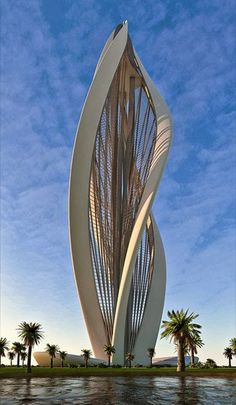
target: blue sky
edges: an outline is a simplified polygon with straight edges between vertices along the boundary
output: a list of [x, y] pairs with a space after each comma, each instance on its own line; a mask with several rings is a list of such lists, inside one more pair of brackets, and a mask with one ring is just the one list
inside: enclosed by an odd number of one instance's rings
[[[200, 359], [213, 358], [220, 364], [228, 364], [222, 353], [230, 338], [236, 336], [236, 281], [235, 274], [236, 262], [235, 211], [236, 181], [235, 146], [235, 1], [160, 1], [156, 0], [138, 1], [51, 0], [17, 1], [2, 1], [1, 86], [2, 91], [1, 104], [2, 115], [1, 130], [1, 335], [12, 341], [17, 339], [16, 326], [23, 320], [41, 322], [46, 337], [38, 349], [42, 351], [47, 343], [54, 343], [71, 353], [79, 353], [81, 348], [90, 346], [74, 282], [70, 257], [67, 226], [67, 200], [69, 169], [73, 143], [82, 105], [100, 53], [109, 34], [118, 23], [127, 19], [133, 43], [142, 61], [170, 108], [174, 126], [174, 139], [168, 162], [153, 209], [164, 243], [167, 260], [167, 288], [163, 320], [168, 309], [188, 308], [199, 314], [199, 323], [203, 325], [202, 336], [206, 346], [198, 352]], [[158, 338], [156, 350], [158, 356], [173, 355], [174, 346]]]

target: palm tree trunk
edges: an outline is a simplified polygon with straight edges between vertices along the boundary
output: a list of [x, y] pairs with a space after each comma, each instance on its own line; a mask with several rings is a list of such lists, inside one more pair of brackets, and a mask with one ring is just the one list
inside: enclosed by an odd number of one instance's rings
[[20, 353], [17, 353], [17, 367], [20, 367]]
[[28, 350], [27, 366], [27, 373], [31, 373], [31, 359], [32, 347], [33, 346], [29, 345]]
[[51, 357], [51, 360], [50, 367], [53, 368], [53, 357]]
[[150, 357], [150, 368], [152, 368], [152, 357]]
[[191, 366], [194, 366], [195, 364], [194, 355], [194, 351], [192, 347], [191, 350]]
[[231, 358], [229, 356], [229, 368], [231, 368]]
[[1, 366], [1, 354], [0, 356], [0, 368]]
[[178, 357], [177, 368], [177, 372], [180, 372], [185, 371], [185, 362], [184, 351], [184, 347], [183, 342], [179, 342], [178, 345]]
[[110, 367], [110, 355], [108, 355], [108, 367]]
[[85, 362], [85, 367], [86, 369], [88, 365], [88, 361], [86, 357]]
[[64, 364], [63, 363], [63, 359], [61, 362], [61, 366], [63, 369]]
[[12, 368], [12, 360], [11, 358], [10, 365]]
[[131, 368], [131, 360], [129, 360], [129, 368]]

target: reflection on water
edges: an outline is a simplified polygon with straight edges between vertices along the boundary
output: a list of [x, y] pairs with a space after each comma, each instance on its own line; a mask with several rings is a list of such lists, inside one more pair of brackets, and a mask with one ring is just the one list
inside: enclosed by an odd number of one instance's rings
[[78, 378], [32, 378], [28, 380], [20, 379], [4, 379], [0, 380], [0, 401], [1, 405], [8, 404], [12, 405], [17, 404], [77, 404], [86, 405], [90, 404], [97, 405], [127, 405], [164, 404], [193, 405], [197, 404], [222, 405], [236, 405], [236, 380], [229, 378], [166, 377], [80, 377]]

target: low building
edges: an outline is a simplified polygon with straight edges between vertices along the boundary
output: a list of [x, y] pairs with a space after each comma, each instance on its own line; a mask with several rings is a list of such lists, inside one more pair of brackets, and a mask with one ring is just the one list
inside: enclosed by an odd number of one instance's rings
[[[40, 367], [50, 367], [51, 358], [47, 352], [34, 352], [33, 355], [34, 358]], [[84, 359], [82, 355], [67, 354], [65, 361], [64, 359], [64, 364], [65, 366], [72, 365], [77, 365], [84, 364]], [[105, 363], [105, 361], [103, 360], [98, 359], [94, 358], [90, 358], [88, 363], [90, 364], [88, 365], [95, 365], [101, 363]], [[61, 360], [59, 354], [56, 354], [56, 356], [53, 361], [53, 365], [56, 367], [60, 367], [61, 365]]]
[[[178, 357], [176, 356], [168, 356], [170, 357], [166, 357], [154, 358], [153, 361], [153, 365], [156, 366], [177, 366]], [[191, 360], [190, 356], [185, 356], [185, 364], [186, 366], [190, 365]], [[196, 364], [199, 360], [199, 358], [198, 357], [194, 357]]]
[[[177, 356], [170, 356], [168, 357], [153, 358], [153, 366], [177, 366]], [[50, 367], [51, 358], [47, 352], [33, 352], [33, 356], [39, 366], [44, 367]], [[82, 355], [67, 354], [66, 358], [64, 361], [64, 366], [75, 365], [77, 366], [84, 363], [84, 359]], [[97, 365], [102, 363], [105, 364], [107, 363], [103, 360], [105, 359], [89, 358], [89, 365]], [[53, 361], [54, 367], [61, 367], [61, 360], [59, 354], [57, 354]], [[185, 362], [186, 366], [190, 365], [190, 356], [185, 356]], [[195, 363], [199, 362], [199, 357], [195, 357]], [[135, 366], [135, 360], [134, 363]]]

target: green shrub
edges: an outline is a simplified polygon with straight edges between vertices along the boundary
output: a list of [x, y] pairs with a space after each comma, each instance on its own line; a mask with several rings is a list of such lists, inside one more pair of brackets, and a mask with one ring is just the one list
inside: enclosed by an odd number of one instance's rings
[[216, 362], [212, 359], [207, 359], [205, 364], [205, 368], [217, 368], [217, 366]]
[[202, 362], [198, 361], [195, 365], [195, 368], [202, 368], [200, 369], [205, 368], [205, 366]]

